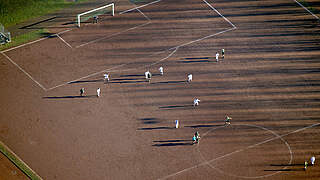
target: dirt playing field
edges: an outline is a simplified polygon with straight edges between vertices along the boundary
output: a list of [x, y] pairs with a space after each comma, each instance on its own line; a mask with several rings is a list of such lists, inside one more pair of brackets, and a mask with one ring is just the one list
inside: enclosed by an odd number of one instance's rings
[[[123, 0], [116, 2], [116, 16], [102, 16], [98, 24], [84, 23], [81, 28], [70, 27], [52, 28], [53, 34], [48, 38], [20, 47], [1, 52], [0, 59], [1, 114], [0, 139], [44, 179], [197, 179], [233, 180], [238, 179], [308, 179], [315, 180], [320, 178], [320, 167], [318, 161], [320, 157], [320, 69], [320, 35], [319, 14], [310, 13], [294, 0], [229, 1], [225, 0], [163, 0], [135, 3]], [[304, 172], [304, 162], [313, 156], [317, 158], [315, 166], [309, 166]], [[192, 145], [192, 136], [197, 130], [201, 136], [200, 143]], [[150, 84], [145, 80], [144, 73], [147, 69], [153, 74]], [[232, 117], [231, 126], [224, 126], [225, 115]], [[110, 82], [105, 83], [102, 76], [107, 72], [111, 77]], [[201, 99], [200, 106], [193, 107], [194, 98]], [[193, 82], [187, 83], [187, 76], [193, 73]], [[79, 96], [80, 88], [85, 88], [85, 96]], [[96, 96], [96, 89], [101, 87], [101, 97]], [[309, 0], [315, 8], [319, 8], [319, 3]], [[164, 67], [164, 76], [159, 73], [159, 66]], [[180, 128], [175, 128], [174, 120], [179, 120]], [[225, 49], [225, 58], [221, 57], [221, 48]], [[220, 55], [219, 62], [215, 57], [217, 51]]]

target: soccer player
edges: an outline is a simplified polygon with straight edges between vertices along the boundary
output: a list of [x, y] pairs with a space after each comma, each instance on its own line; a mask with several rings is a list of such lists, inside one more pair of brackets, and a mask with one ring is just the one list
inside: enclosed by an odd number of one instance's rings
[[308, 162], [306, 160], [304, 163], [304, 170], [306, 171], [308, 164]]
[[200, 137], [200, 135], [198, 131], [197, 130], [195, 134], [196, 140], [196, 142], [199, 143]]
[[231, 124], [231, 120], [232, 118], [226, 115], [225, 122], [225, 126], [227, 126]]
[[179, 128], [179, 120], [175, 120], [175, 128]]
[[163, 70], [163, 67], [160, 67], [159, 69], [161, 77], [164, 73]]
[[187, 81], [189, 84], [192, 80], [192, 74], [188, 74], [187, 79], [188, 77]]
[[101, 91], [99, 87], [97, 90], [97, 97], [100, 97], [100, 93]]
[[150, 83], [152, 74], [149, 72], [149, 70], [145, 72], [145, 76], [146, 80]]
[[199, 105], [200, 100], [196, 98], [195, 98], [193, 102], [193, 105], [194, 107]]
[[220, 53], [216, 52], [216, 60], [218, 63], [219, 59], [219, 54]]
[[223, 48], [221, 51], [222, 58], [224, 58], [225, 50]]
[[315, 157], [313, 155], [311, 158], [311, 165], [314, 166], [315, 162]]
[[109, 82], [110, 78], [109, 80], [109, 74], [105, 73], [107, 74], [104, 74], [104, 80], [105, 82]]
[[81, 88], [80, 91], [80, 96], [83, 96], [84, 92], [85, 94], [85, 89], [83, 88]]

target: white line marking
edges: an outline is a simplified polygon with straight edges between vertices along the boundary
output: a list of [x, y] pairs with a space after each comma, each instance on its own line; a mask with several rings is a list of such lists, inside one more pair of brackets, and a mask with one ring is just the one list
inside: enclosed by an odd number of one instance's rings
[[28, 73], [16, 63], [9, 57], [4, 53], [2, 51], [1, 54], [2, 54], [13, 64], [25, 74], [34, 82], [40, 86], [45, 92], [47, 89], [37, 81]]
[[155, 1], [148, 3], [144, 5], [143, 5], [133, 8], [120, 12], [119, 14], [123, 14], [134, 10], [137, 9], [150, 5], [161, 1], [162, 0], [159, 0]]
[[170, 50], [181, 47], [191, 44], [196, 42], [201, 41], [208, 38], [224, 33], [235, 29], [237, 28], [235, 27], [228, 29], [214, 34], [206, 36], [202, 38], [188, 42], [178, 46], [170, 48], [169, 50]]
[[140, 9], [136, 9], [149, 21], [150, 21], [150, 18], [145, 15]]
[[159, 63], [169, 58], [174, 54], [175, 54], [179, 47], [178, 47], [166, 57], [159, 60], [149, 65], [144, 66], [147, 67], [149, 66], [149, 67]]
[[291, 134], [299, 132], [312, 127], [320, 125], [320, 123], [318, 123], [299, 129], [296, 130], [283, 135], [280, 135], [276, 137], [269, 139], [266, 140], [256, 144], [254, 144], [245, 148], [237, 150], [219, 157], [210, 160], [196, 165], [182, 170], [172, 174], [166, 176], [161, 178], [159, 178], [159, 180], [166, 179], [177, 175], [195, 168], [205, 165], [220, 159], [242, 151], [259, 145], [272, 141], [276, 139], [278, 139]]
[[101, 40], [112, 38], [112, 37], [126, 32], [137, 28], [142, 27], [150, 23], [151, 22], [149, 22], [133, 27], [120, 32], [112, 34], [112, 35], [104, 37], [94, 40], [88, 42], [80, 45], [76, 46], [76, 48], [82, 47], [89, 44], [94, 43]]
[[29, 42], [25, 44], [20, 45], [6, 50], [1, 51], [1, 53], [7, 52], [18, 48], [23, 47], [27, 45], [28, 45], [41, 41], [49, 38], [55, 35], [57, 35], [65, 33], [70, 31], [73, 29], [69, 29], [64, 31], [63, 31], [53, 35], [42, 38], [34, 41]]
[[294, 0], [294, 1], [307, 11], [313, 16], [317, 19], [319, 20], [319, 17], [314, 14], [308, 9], [305, 7], [300, 3], [296, 0]]
[[[291, 165], [293, 158], [293, 153], [290, 146], [287, 142], [287, 141], [283, 139], [280, 135], [273, 131], [261, 126], [255, 125], [246, 124], [242, 124], [237, 126], [249, 126], [259, 128], [269, 132], [275, 136], [280, 138], [282, 142], [284, 142], [288, 149], [290, 154], [290, 159], [288, 163], [288, 166], [283, 167], [282, 169], [286, 169], [289, 165]], [[243, 176], [235, 175], [230, 173], [226, 173], [220, 169], [215, 167], [209, 163], [207, 163], [207, 165], [218, 171], [222, 174], [225, 174], [229, 176], [240, 178], [255, 179], [269, 177], [282, 172], [283, 171], [278, 171], [270, 174], [259, 176], [253, 176], [251, 177], [247, 176]], [[199, 150], [199, 146], [196, 147], [198, 147], [198, 151], [200, 155], [204, 161], [208, 162], [203, 156]], [[218, 128], [214, 128], [214, 129], [209, 130], [203, 137], [211, 131]], [[253, 147], [250, 146], [246, 148], [242, 150], [245, 150]], [[255, 146], [259, 145], [259, 143], [254, 145]]]
[[232, 23], [230, 22], [232, 21], [230, 21], [225, 17], [217, 10], [212, 6], [211, 7], [211, 3], [210, 5], [206, 0], [203, 0], [207, 5], [215, 11], [222, 17], [231, 25], [235, 28], [237, 27]]
[[72, 46], [64, 40], [61, 36], [57, 34], [56, 36], [60, 39], [68, 46], [71, 48], [72, 48]]
[[47, 91], [63, 86], [71, 83], [74, 82], [87, 78], [91, 77], [104, 72], [110, 72], [108, 71], [125, 65], [127, 64], [120, 64], [122, 65], [118, 65], [104, 70], [90, 74], [86, 76], [79, 78], [78, 79], [67, 82], [53, 87], [47, 89]]

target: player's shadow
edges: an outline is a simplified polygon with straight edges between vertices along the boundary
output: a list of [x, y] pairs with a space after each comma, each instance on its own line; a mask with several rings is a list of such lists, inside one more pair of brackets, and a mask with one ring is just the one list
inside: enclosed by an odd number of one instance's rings
[[197, 63], [210, 62], [209, 58], [211, 57], [200, 57], [198, 58], [184, 58], [184, 60], [177, 61], [180, 63]]
[[163, 127], [158, 127], [144, 128], [139, 128], [136, 130], [157, 130], [170, 129], [176, 129], [173, 127], [169, 127], [161, 126]]
[[173, 84], [186, 83], [186, 81], [165, 81], [163, 82], [154, 82], [150, 84]]
[[144, 80], [137, 80], [133, 81], [129, 80], [131, 81], [109, 81], [108, 83], [119, 84], [123, 84], [138, 83], [145, 83], [148, 81]]
[[76, 81], [69, 82], [68, 84], [72, 84], [81, 83], [87, 83], [98, 82], [102, 82], [105, 80], [101, 79], [98, 79], [94, 80], [90, 80]]
[[144, 123], [142, 124], [155, 124], [160, 122], [156, 119], [158, 118], [140, 118], [142, 119], [138, 119], [140, 120]]
[[120, 75], [120, 77], [143, 77], [146, 75], [142, 74], [130, 74], [126, 75]]
[[[292, 167], [292, 168], [287, 168], [277, 169], [268, 169], [263, 171], [304, 171], [304, 164], [270, 164], [270, 166], [275, 167], [280, 167], [278, 168], [285, 167]], [[297, 166], [299, 167], [299, 168], [293, 168], [294, 167]], [[301, 169], [300, 167], [302, 167]]]
[[192, 105], [172, 105], [170, 106], [164, 106], [158, 107], [161, 109], [189, 109], [195, 107]]
[[167, 146], [186, 146], [193, 145], [193, 144], [192, 140], [167, 140], [165, 141], [153, 141], [153, 142], [158, 144], [153, 144], [152, 146], [160, 147]]
[[183, 127], [194, 128], [207, 128], [216, 127], [225, 126], [223, 125], [194, 125], [190, 126], [185, 126]]
[[88, 95], [82, 96], [78, 95], [80, 96], [55, 96], [47, 97], [43, 97], [43, 99], [68, 99], [83, 98], [95, 98], [98, 96], [94, 95]]
[[145, 80], [145, 78], [113, 78], [112, 81], [132, 81], [137, 80], [135, 81], [140, 80]]

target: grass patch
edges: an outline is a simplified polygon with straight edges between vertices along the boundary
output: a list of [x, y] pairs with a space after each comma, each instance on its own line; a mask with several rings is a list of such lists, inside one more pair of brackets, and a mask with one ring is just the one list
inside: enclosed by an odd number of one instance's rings
[[44, 15], [61, 9], [80, 1], [85, 1], [83, 0], [78, 0], [75, 2], [63, 0], [0, 0], [0, 23], [1, 23], [6, 27], [8, 27], [25, 21], [26, 20]]
[[14, 37], [11, 38], [11, 42], [9, 43], [3, 44], [5, 45], [0, 45], [0, 50], [2, 50], [17, 46], [28, 42], [31, 41], [44, 37], [46, 37], [51, 34], [49, 32], [47, 29], [40, 29], [38, 30], [32, 31], [25, 34], [24, 34]]
[[0, 152], [3, 154], [13, 163], [24, 173], [31, 179], [34, 180], [41, 180], [41, 177], [34, 173], [30, 168], [25, 165], [25, 163], [20, 160], [21, 159], [15, 156], [17, 155], [13, 154], [0, 140]]

